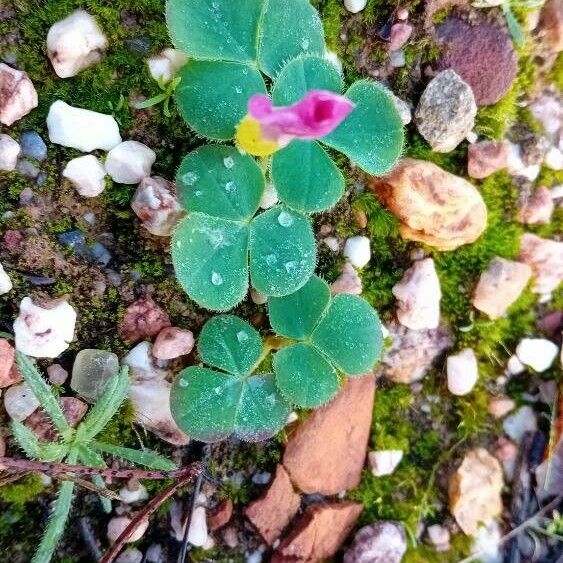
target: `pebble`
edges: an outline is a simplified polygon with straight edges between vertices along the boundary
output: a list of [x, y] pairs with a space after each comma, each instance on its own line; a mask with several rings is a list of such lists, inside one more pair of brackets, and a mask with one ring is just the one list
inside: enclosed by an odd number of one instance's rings
[[166, 84], [172, 80], [177, 74], [181, 67], [187, 63], [188, 59], [187, 55], [178, 49], [166, 48], [160, 53], [149, 58], [147, 62], [151, 77], [155, 80]]
[[9, 276], [6, 272], [0, 263], [0, 295], [4, 295], [12, 290], [13, 286], [12, 282]]
[[156, 155], [153, 150], [141, 143], [136, 141], [125, 141], [112, 148], [108, 154], [105, 163], [105, 168], [110, 177], [116, 182], [124, 184], [137, 184], [146, 177], [150, 176], [152, 166], [156, 159]]
[[207, 543], [208, 536], [206, 508], [202, 504], [206, 501], [205, 496], [200, 494], [200, 495], [196, 501], [198, 504], [193, 511], [192, 518], [188, 535], [188, 542], [197, 547], [202, 547]]
[[111, 261], [112, 256], [108, 249], [99, 242], [95, 242], [89, 249], [89, 260], [93, 263], [98, 265], [105, 266]]
[[118, 124], [113, 116], [71, 106], [61, 100], [57, 100], [51, 106], [47, 118], [47, 125], [51, 142], [64, 146], [77, 149], [83, 152], [90, 152], [97, 149], [108, 151], [121, 143], [121, 138]]
[[338, 238], [334, 237], [326, 237], [323, 241], [326, 246], [333, 252], [338, 252], [340, 247]]
[[502, 418], [515, 408], [515, 402], [507, 397], [493, 397], [489, 399], [488, 407], [488, 411], [494, 418], [498, 419]]
[[372, 474], [377, 477], [382, 476], [389, 475], [393, 473], [403, 457], [403, 450], [381, 450], [379, 451], [372, 451], [368, 453], [368, 461]]
[[253, 288], [251, 288], [250, 293], [251, 299], [254, 304], [259, 305], [263, 305], [268, 302], [267, 301], [267, 296], [264, 295]]
[[521, 407], [515, 412], [504, 419], [503, 425], [503, 429], [507, 436], [517, 443], [519, 444], [526, 432], [535, 432], [537, 429], [537, 420], [535, 412], [531, 407], [526, 405]]
[[46, 370], [48, 375], [49, 381], [52, 385], [60, 386], [64, 385], [69, 375], [67, 371], [59, 364], [52, 364]]
[[347, 239], [344, 246], [343, 254], [355, 268], [362, 268], [369, 263], [371, 257], [370, 238], [363, 236], [356, 236]]
[[457, 354], [448, 356], [447, 361], [447, 381], [448, 389], [453, 395], [462, 396], [471, 392], [478, 379], [478, 366], [476, 357], [472, 348], [466, 348]]
[[544, 294], [548, 294], [554, 290], [563, 280], [563, 242], [549, 239], [542, 238], [536, 235], [529, 233], [525, 233], [520, 240], [520, 252], [518, 260], [531, 266], [535, 283], [532, 289], [535, 293]]
[[347, 260], [343, 266], [341, 275], [331, 284], [330, 288], [333, 295], [340, 294], [361, 295], [363, 288], [361, 279], [354, 267]]
[[365, 8], [367, 4], [367, 0], [344, 0], [344, 5], [347, 10], [352, 13], [357, 13], [361, 11]]
[[47, 53], [56, 74], [61, 78], [67, 78], [75, 76], [81, 71], [100, 61], [108, 44], [107, 39], [94, 18], [84, 10], [77, 10], [68, 16], [52, 25], [47, 34]]
[[16, 385], [13, 385], [6, 390], [4, 396], [4, 404], [6, 411], [12, 420], [19, 422], [23, 422], [28, 417], [39, 407], [39, 402], [29, 387], [24, 383]]
[[0, 98], [0, 123], [10, 126], [17, 121], [26, 115], [34, 108], [38, 106], [38, 96], [33, 84], [26, 73], [15, 69], [3, 63], [0, 63], [0, 82], [2, 89], [2, 94]]
[[260, 201], [260, 208], [264, 209], [268, 209], [272, 207], [278, 203], [279, 199], [277, 191], [275, 187], [272, 183], [268, 183], [266, 186]]
[[469, 176], [478, 179], [483, 179], [498, 171], [507, 167], [510, 147], [506, 142], [486, 141], [471, 143], [468, 149], [468, 163], [467, 167]]
[[390, 34], [389, 47], [388, 47], [390, 51], [396, 51], [402, 48], [406, 43], [412, 34], [413, 28], [410, 24], [399, 22], [401, 23], [395, 23], [391, 28]]
[[518, 375], [524, 372], [526, 369], [523, 363], [519, 360], [518, 356], [514, 354], [509, 359], [507, 363], [507, 373], [510, 375]]
[[535, 371], [540, 373], [545, 371], [550, 368], [558, 354], [558, 348], [554, 343], [549, 340], [541, 338], [525, 338], [521, 340], [516, 349], [516, 354], [522, 363], [530, 367]]
[[407, 549], [407, 538], [403, 527], [399, 522], [384, 521], [380, 521], [361, 528], [356, 534], [352, 543], [345, 553], [343, 560], [344, 563], [400, 563]]
[[163, 360], [168, 360], [177, 358], [181, 356], [189, 354], [193, 349], [195, 342], [193, 333], [191, 331], [175, 327], [166, 327], [157, 336], [152, 348], [152, 354], [155, 358]]
[[172, 325], [168, 314], [150, 297], [144, 297], [137, 300], [127, 307], [123, 318], [120, 324], [118, 331], [121, 338], [130, 342], [134, 343], [146, 338], [151, 338], [157, 336], [161, 330]]
[[13, 347], [7, 339], [0, 338], [0, 388], [8, 387], [21, 379], [21, 375], [17, 366], [14, 362], [15, 355], [15, 351]]
[[121, 488], [119, 492], [120, 497], [122, 502], [126, 504], [132, 504], [144, 501], [148, 499], [148, 493], [146, 488], [141, 484], [137, 482], [133, 487], [127, 486]]
[[550, 190], [544, 186], [540, 186], [534, 190], [532, 194], [526, 198], [521, 207], [518, 219], [521, 223], [528, 224], [549, 224], [555, 207]]
[[[117, 539], [125, 530], [132, 521], [130, 518], [123, 516], [118, 516], [111, 519], [108, 524], [106, 535], [110, 542], [114, 543]], [[126, 543], [133, 543], [142, 538], [149, 526], [149, 520], [146, 519], [141, 521], [139, 525], [133, 533], [127, 538]]]
[[47, 146], [39, 134], [33, 131], [25, 131], [21, 134], [20, 141], [22, 155], [36, 160], [42, 162], [47, 158]]
[[0, 134], [0, 170], [7, 171], [11, 171], [15, 170], [19, 156], [21, 152], [21, 148], [18, 142], [8, 135], [6, 134]]
[[483, 526], [479, 526], [475, 535], [474, 541], [471, 547], [471, 553], [475, 555], [481, 563], [502, 563], [503, 559], [501, 544], [502, 531], [498, 523], [494, 520], [490, 520]]
[[398, 97], [394, 93], [390, 92], [396, 108], [398, 111], [403, 125], [409, 124], [412, 120], [412, 110], [410, 105], [405, 101]]
[[400, 68], [406, 65], [406, 61], [405, 54], [403, 50], [397, 50], [389, 52], [389, 62], [392, 67], [396, 68]]
[[448, 529], [444, 526], [437, 524], [435, 524], [428, 527], [427, 531], [427, 535], [428, 539], [432, 544], [437, 552], [443, 552], [451, 550], [450, 539], [450, 533]]
[[32, 300], [28, 297], [24, 297], [20, 305], [19, 315], [14, 322], [15, 341], [16, 349], [29, 356], [37, 358], [54, 358], [58, 356], [68, 348], [70, 343], [73, 339], [76, 320], [76, 311], [65, 301], [59, 302], [50, 309], [43, 308], [33, 304]]
[[142, 563], [143, 559], [143, 553], [135, 548], [128, 548], [121, 552], [121, 554], [116, 558], [116, 563]]
[[75, 158], [69, 161], [63, 171], [63, 176], [71, 181], [77, 192], [84, 197], [95, 197], [101, 194], [105, 188], [105, 182], [106, 172], [104, 167], [99, 160], [93, 155], [87, 155]]
[[38, 176], [40, 171], [38, 167], [32, 162], [26, 159], [20, 160], [17, 164], [16, 169], [18, 173], [25, 177], [29, 178], [34, 179]]
[[555, 171], [559, 171], [563, 169], [563, 152], [559, 148], [555, 147], [550, 147], [545, 156], [544, 163], [550, 169]]
[[117, 375], [119, 368], [119, 361], [117, 355], [109, 351], [94, 349], [84, 349], [77, 354], [73, 365], [70, 385], [72, 390], [89, 402], [93, 404], [101, 395], [108, 382]]

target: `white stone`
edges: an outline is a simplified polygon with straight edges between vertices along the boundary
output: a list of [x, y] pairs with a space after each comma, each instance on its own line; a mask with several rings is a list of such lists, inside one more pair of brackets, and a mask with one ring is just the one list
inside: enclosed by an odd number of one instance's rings
[[547, 167], [553, 170], [558, 171], [563, 169], [563, 152], [556, 147], [551, 147], [548, 151], [545, 156], [544, 162]]
[[122, 364], [129, 367], [131, 375], [134, 379], [139, 381], [143, 380], [161, 380], [165, 379], [168, 372], [162, 369], [156, 364], [154, 356], [152, 354], [152, 344], [149, 342], [141, 342], [128, 352], [128, 353], [122, 360]]
[[98, 159], [92, 155], [86, 155], [84, 156], [75, 158], [69, 161], [63, 171], [63, 176], [70, 180], [79, 194], [84, 197], [95, 197], [101, 194], [104, 190], [106, 173], [104, 167]]
[[392, 292], [399, 302], [397, 316], [402, 325], [413, 330], [434, 329], [439, 326], [440, 318], [440, 310], [441, 290], [433, 259], [427, 258], [416, 262], [406, 271], [402, 280], [393, 287]]
[[489, 520], [485, 526], [480, 526], [475, 534], [473, 544], [471, 548], [471, 552], [475, 559], [483, 563], [502, 563], [503, 559], [501, 547], [501, 529], [498, 523], [494, 520]]
[[473, 388], [477, 382], [478, 378], [478, 366], [476, 357], [472, 348], [466, 348], [457, 354], [448, 356], [447, 361], [447, 383], [448, 389], [453, 395], [462, 396], [468, 394]]
[[197, 500], [197, 504], [193, 512], [188, 535], [188, 542], [197, 547], [201, 547], [206, 544], [208, 537], [208, 533], [206, 517], [206, 510], [203, 504], [206, 500], [204, 495], [200, 495]]
[[338, 71], [341, 74], [343, 74], [343, 65], [337, 54], [337, 53], [334, 52], [329, 50], [325, 50], [324, 57], [324, 59], [331, 63]]
[[409, 124], [412, 120], [412, 111], [411, 107], [408, 103], [397, 96], [395, 94], [391, 93], [395, 107], [399, 113], [403, 125]]
[[10, 126], [17, 121], [29, 113], [33, 108], [37, 107], [38, 103], [37, 93], [32, 82], [26, 73], [12, 68], [4, 63], [0, 63], [0, 123]]
[[123, 551], [122, 551], [115, 561], [115, 563], [142, 563], [143, 559], [143, 553], [135, 548], [129, 548]]
[[119, 490], [119, 494], [121, 501], [127, 504], [132, 504], [143, 501], [148, 499], [148, 493], [145, 487], [141, 484], [137, 483], [135, 490], [131, 490], [126, 486]]
[[24, 383], [16, 385], [13, 385], [6, 390], [4, 397], [4, 405], [6, 411], [12, 420], [19, 422], [23, 421], [35, 411], [39, 406], [39, 402], [29, 387]]
[[466, 140], [471, 144], [473, 144], [477, 142], [478, 140], [478, 136], [476, 132], [474, 131], [470, 131], [466, 136]]
[[15, 170], [18, 158], [20, 154], [21, 150], [20, 144], [7, 134], [0, 134], [0, 170], [7, 171], [11, 171]]
[[279, 200], [278, 194], [276, 188], [272, 183], [268, 183], [265, 188], [260, 203], [260, 208], [264, 209], [268, 209], [275, 205]]
[[521, 441], [526, 432], [535, 432], [537, 429], [537, 419], [534, 410], [529, 406], [523, 406], [503, 420], [503, 429], [507, 436], [517, 443]]
[[113, 116], [71, 106], [61, 100], [57, 100], [51, 106], [47, 118], [47, 123], [50, 141], [56, 144], [77, 149], [83, 152], [90, 152], [97, 149], [109, 151], [121, 142], [121, 138], [118, 125]]
[[518, 375], [524, 372], [526, 368], [518, 358], [518, 356], [514, 354], [509, 359], [507, 363], [507, 370], [508, 374], [513, 375]]
[[338, 252], [339, 250], [339, 241], [337, 237], [331, 237], [326, 237], [323, 241], [326, 246], [333, 252]]
[[532, 182], [538, 177], [540, 170], [540, 164], [525, 165], [522, 159], [520, 146], [514, 143], [508, 143], [509, 147], [507, 162], [507, 170], [510, 175], [523, 177]]
[[167, 48], [157, 55], [150, 57], [147, 62], [149, 68], [149, 72], [153, 79], [159, 82], [166, 83], [170, 82], [176, 75], [182, 66], [186, 64], [189, 58], [183, 52], [176, 49]]
[[368, 460], [373, 476], [383, 476], [392, 474], [400, 462], [403, 456], [403, 451], [399, 450], [383, 450], [379, 451], [372, 451], [368, 453]]
[[152, 166], [156, 159], [156, 155], [153, 150], [141, 143], [136, 141], [125, 141], [114, 147], [108, 154], [105, 163], [105, 167], [107, 172], [114, 181], [123, 184], [137, 184], [146, 177], [150, 176]]
[[15, 342], [16, 349], [29, 356], [37, 358], [54, 358], [58, 356], [68, 348], [70, 343], [73, 339], [76, 320], [76, 313], [72, 306], [63, 301], [49, 309], [36, 306], [28, 296], [21, 301], [19, 315], [14, 322]]
[[370, 241], [368, 237], [362, 236], [357, 236], [346, 239], [343, 254], [355, 268], [361, 268], [367, 265], [370, 260], [371, 256]]
[[344, 0], [344, 5], [347, 10], [352, 13], [357, 13], [361, 11], [365, 8], [367, 4], [367, 0]]
[[74, 12], [64, 19], [57, 22], [50, 28], [47, 37], [47, 48], [48, 56], [57, 75], [61, 78], [66, 78], [75, 76], [82, 70], [100, 61], [108, 44], [107, 39], [94, 18], [85, 11], [79, 9]]
[[540, 373], [547, 370], [552, 364], [558, 353], [558, 348], [554, 343], [549, 340], [540, 338], [525, 338], [521, 340], [516, 349], [516, 353], [520, 361]]
[[2, 265], [0, 263], [0, 295], [3, 295], [7, 293], [12, 290], [13, 286], [12, 282], [9, 276], [5, 271]]
[[[117, 539], [125, 530], [131, 522], [130, 518], [123, 516], [117, 516], [119, 517], [114, 517], [109, 521], [107, 529], [107, 536], [111, 543], [115, 542]], [[133, 543], [142, 538], [149, 525], [149, 520], [144, 518], [134, 532], [127, 538], [126, 543]]]
[[429, 540], [433, 545], [438, 552], [442, 552], [447, 551], [451, 548], [450, 543], [450, 533], [448, 529], [444, 526], [437, 524], [435, 524], [428, 527], [427, 531], [427, 535]]
[[552, 199], [555, 200], [562, 199], [563, 197], [563, 184], [559, 184], [555, 186], [550, 190]]
[[267, 303], [267, 296], [264, 295], [253, 288], [251, 288], [250, 293], [251, 299], [255, 304], [260, 305]]

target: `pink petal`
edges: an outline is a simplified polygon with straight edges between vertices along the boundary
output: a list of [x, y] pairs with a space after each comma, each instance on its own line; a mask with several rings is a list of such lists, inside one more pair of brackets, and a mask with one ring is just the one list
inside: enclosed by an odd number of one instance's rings
[[327, 135], [333, 131], [350, 113], [356, 105], [343, 96], [325, 90], [311, 90], [298, 102], [290, 106], [280, 107], [273, 107], [271, 102], [267, 96], [262, 94], [255, 95], [250, 99], [248, 108], [250, 116], [260, 122], [263, 136], [284, 145], [288, 144], [293, 138], [308, 139], [316, 139]]

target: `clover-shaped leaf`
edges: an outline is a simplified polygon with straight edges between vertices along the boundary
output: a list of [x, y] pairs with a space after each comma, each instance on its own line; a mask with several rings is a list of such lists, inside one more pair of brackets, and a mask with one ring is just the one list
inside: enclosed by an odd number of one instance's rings
[[226, 311], [239, 303], [247, 293], [250, 275], [254, 287], [263, 294], [280, 296], [290, 294], [304, 285], [313, 273], [316, 260], [315, 240], [309, 218], [282, 205], [278, 205], [255, 217], [264, 188], [265, 182], [262, 171], [251, 157], [241, 154], [233, 147], [212, 145], [199, 148], [186, 156], [180, 167], [177, 178], [177, 187], [180, 200], [189, 212], [176, 228], [172, 241], [172, 257], [178, 280], [190, 297], [199, 304], [211, 310]]
[[180, 373], [173, 386], [171, 394], [171, 412], [178, 426], [192, 438], [206, 442], [213, 442], [224, 439], [231, 435], [247, 441], [260, 441], [272, 436], [282, 428], [290, 411], [290, 406], [276, 388], [273, 374], [251, 374], [261, 359], [262, 341], [257, 331], [242, 319], [229, 315], [220, 315], [207, 322], [199, 338], [198, 348], [202, 361], [223, 371], [194, 366], [187, 368]]
[[331, 399], [338, 392], [339, 384], [337, 369], [350, 376], [361, 375], [371, 369], [381, 355], [383, 337], [380, 322], [377, 314], [366, 301], [358, 297], [347, 295], [339, 295], [331, 299], [327, 284], [314, 275], [303, 288], [292, 295], [269, 299], [269, 312], [272, 328], [280, 335], [302, 341], [281, 349], [274, 357], [274, 369], [278, 386], [289, 401], [303, 407], [317, 407]]

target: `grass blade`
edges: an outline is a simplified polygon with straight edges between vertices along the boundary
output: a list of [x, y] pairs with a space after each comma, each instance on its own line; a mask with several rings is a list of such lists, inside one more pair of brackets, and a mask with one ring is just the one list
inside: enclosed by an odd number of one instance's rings
[[[103, 468], [108, 467], [99, 453], [86, 446], [80, 445], [78, 447], [78, 453], [79, 459], [84, 465]], [[112, 507], [111, 500], [101, 495], [98, 495], [102, 508], [105, 513], [111, 513]], [[93, 475], [92, 478], [93, 483], [100, 488], [107, 488], [107, 484], [101, 476], [97, 475]]]
[[153, 469], [164, 471], [171, 471], [177, 468], [176, 464], [155, 452], [150, 450], [143, 451], [125, 447], [94, 441], [91, 446], [100, 451], [123, 459], [131, 462], [137, 465], [141, 465]]
[[26, 456], [31, 459], [38, 459], [47, 462], [61, 461], [68, 452], [68, 447], [64, 444], [55, 442], [49, 443], [43, 443], [39, 441], [34, 433], [22, 423], [15, 421], [11, 423], [11, 429], [14, 437]]

